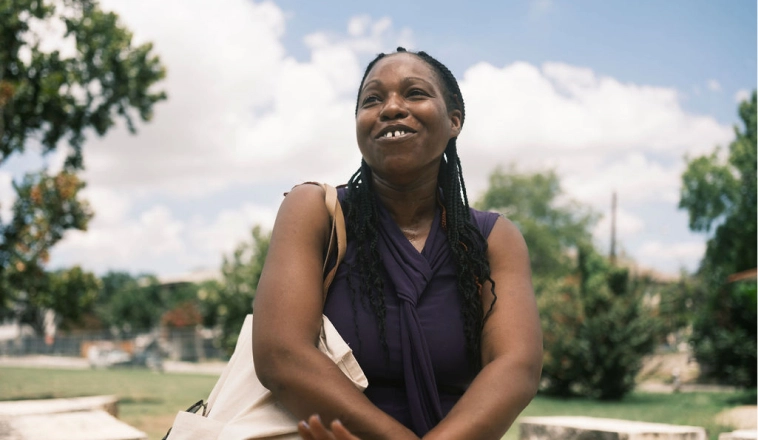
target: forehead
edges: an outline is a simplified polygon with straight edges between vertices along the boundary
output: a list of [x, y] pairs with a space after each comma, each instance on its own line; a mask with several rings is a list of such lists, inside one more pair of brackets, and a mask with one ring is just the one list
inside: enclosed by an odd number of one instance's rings
[[417, 77], [425, 80], [441, 89], [443, 88], [437, 73], [429, 64], [419, 57], [413, 54], [407, 53], [395, 53], [382, 58], [375, 64], [367, 75], [364, 84], [375, 79], [383, 83], [394, 80], [400, 80], [410, 77]]

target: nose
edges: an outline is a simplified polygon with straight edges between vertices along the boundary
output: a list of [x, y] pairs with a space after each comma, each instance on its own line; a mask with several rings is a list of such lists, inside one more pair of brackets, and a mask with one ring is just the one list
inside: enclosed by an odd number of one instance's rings
[[408, 113], [404, 99], [396, 93], [392, 93], [385, 98], [380, 114], [380, 119], [384, 120], [403, 119]]

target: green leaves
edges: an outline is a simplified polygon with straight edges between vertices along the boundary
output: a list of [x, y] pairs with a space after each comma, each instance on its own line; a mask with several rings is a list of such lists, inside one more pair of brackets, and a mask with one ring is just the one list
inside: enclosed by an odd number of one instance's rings
[[612, 266], [589, 246], [581, 246], [574, 274], [561, 280], [546, 284], [538, 298], [543, 328], [545, 355], [543, 366], [544, 391], [550, 394], [565, 396], [580, 395], [607, 400], [619, 399], [634, 388], [636, 375], [640, 368], [643, 356], [651, 352], [661, 327], [660, 323], [644, 305], [644, 295], [650, 291], [653, 284], [650, 280], [630, 276], [627, 269]]
[[497, 169], [490, 175], [490, 184], [484, 195], [476, 204], [476, 208], [483, 210], [495, 210], [502, 213], [517, 225], [524, 237], [529, 248], [532, 271], [536, 278], [557, 277], [564, 276], [570, 270], [571, 262], [568, 255], [580, 245], [591, 242], [590, 228], [597, 218], [589, 209], [573, 201], [560, 201], [563, 195], [558, 177], [553, 171], [529, 173], [519, 172], [513, 165], [507, 170]]
[[[14, 154], [24, 152], [30, 145], [39, 146], [44, 155], [68, 143], [68, 154], [62, 171], [54, 176], [45, 172], [29, 173], [14, 185], [17, 195], [13, 208], [13, 219], [7, 224], [0, 223], [0, 315], [24, 315], [24, 301], [34, 295], [49, 295], [38, 305], [53, 304], [56, 290], [49, 283], [44, 269], [50, 250], [69, 229], [85, 230], [93, 214], [87, 203], [77, 197], [84, 184], [76, 174], [84, 167], [82, 146], [90, 129], [102, 137], [121, 119], [134, 133], [136, 117], [147, 122], [152, 116], [153, 106], [166, 98], [166, 94], [153, 88], [166, 74], [151, 44], [133, 45], [131, 32], [120, 24], [116, 14], [102, 11], [96, 0], [0, 0], [0, 167]], [[36, 34], [37, 29], [48, 27], [55, 22], [65, 25], [65, 37], [73, 39], [75, 48], [70, 54], [58, 50], [43, 51], [41, 42], [50, 36]], [[60, 311], [75, 317], [74, 309], [59, 307]]]
[[682, 178], [683, 185], [679, 207], [688, 210], [690, 229], [713, 234], [708, 241], [705, 255], [698, 273], [706, 289], [694, 306], [697, 311], [692, 327], [691, 344], [705, 375], [726, 383], [755, 388], [756, 381], [756, 326], [755, 280], [726, 285], [729, 275], [756, 268], [756, 223], [758, 202], [756, 198], [756, 93], [754, 90], [750, 100], [740, 103], [739, 112], [744, 128], [735, 127], [735, 139], [729, 146], [728, 157], [723, 157], [718, 148], [712, 154], [689, 160]]
[[744, 125], [744, 130], [735, 127], [736, 138], [729, 146], [728, 157], [724, 157], [718, 148], [711, 154], [687, 160], [687, 168], [682, 177], [682, 187], [679, 207], [688, 210], [690, 230], [708, 233], [715, 228], [713, 236], [708, 242], [706, 255], [701, 265], [701, 272], [707, 272], [706, 277], [719, 272], [717, 284], [723, 283], [725, 277], [732, 273], [756, 267], [756, 122], [756, 93], [753, 92], [751, 99], [740, 104], [739, 113]]
[[[0, 70], [0, 110], [2, 117], [0, 128], [0, 165], [14, 153], [24, 151], [28, 139], [33, 138], [41, 143], [45, 152], [56, 149], [60, 140], [66, 139], [73, 151], [66, 165], [70, 170], [82, 168], [81, 150], [87, 129], [92, 129], [101, 136], [114, 126], [117, 117], [123, 118], [131, 132], [135, 131], [134, 117], [138, 116], [145, 121], [151, 119], [153, 105], [167, 97], [164, 92], [151, 90], [165, 75], [165, 70], [157, 56], [152, 53], [152, 44], [146, 43], [136, 47], [132, 45], [132, 34], [118, 22], [118, 17], [113, 13], [102, 11], [94, 0], [65, 0], [61, 9], [51, 5], [35, 8], [38, 2], [28, 1], [8, 1], [0, 20], [0, 28], [4, 29], [0, 38]], [[76, 49], [74, 56], [63, 58], [58, 51], [43, 53], [35, 43], [37, 36], [32, 35], [24, 17], [33, 10], [39, 19], [47, 21], [61, 20], [66, 26], [65, 37], [74, 37]], [[20, 56], [22, 47], [32, 53], [28, 62]]]

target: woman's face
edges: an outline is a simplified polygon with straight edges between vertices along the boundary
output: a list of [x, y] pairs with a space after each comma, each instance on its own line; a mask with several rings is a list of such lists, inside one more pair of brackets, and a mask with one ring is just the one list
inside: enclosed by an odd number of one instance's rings
[[412, 181], [426, 173], [437, 173], [440, 161], [449, 140], [459, 134], [461, 125], [459, 110], [447, 111], [444, 96], [444, 90], [436, 74], [426, 62], [412, 54], [400, 53], [381, 58], [368, 74], [359, 97], [356, 121], [356, 132], [358, 144], [364, 159], [378, 177], [388, 180]]

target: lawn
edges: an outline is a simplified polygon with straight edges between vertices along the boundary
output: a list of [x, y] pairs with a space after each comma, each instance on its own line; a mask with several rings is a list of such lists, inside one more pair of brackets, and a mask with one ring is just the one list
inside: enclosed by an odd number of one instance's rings
[[[119, 418], [148, 433], [150, 440], [162, 438], [178, 410], [184, 409], [199, 399], [206, 398], [217, 378], [207, 375], [175, 374], [160, 374], [138, 369], [90, 370], [63, 370], [1, 367], [0, 372], [0, 400], [11, 400], [68, 397], [105, 394], [117, 395], [120, 399]], [[721, 411], [738, 405], [745, 399], [744, 395], [736, 393], [707, 393], [651, 394], [635, 393], [620, 402], [602, 402], [580, 399], [564, 400], [538, 396], [524, 412], [524, 416], [579, 415], [700, 426], [708, 430], [710, 438], [715, 440], [720, 432], [732, 430], [728, 427], [716, 425], [714, 418]], [[503, 440], [515, 440], [519, 437], [516, 423]]]

